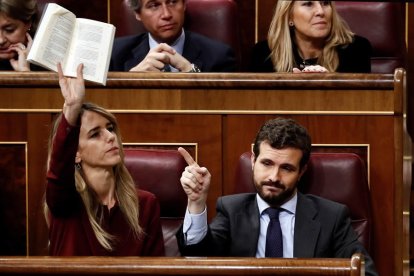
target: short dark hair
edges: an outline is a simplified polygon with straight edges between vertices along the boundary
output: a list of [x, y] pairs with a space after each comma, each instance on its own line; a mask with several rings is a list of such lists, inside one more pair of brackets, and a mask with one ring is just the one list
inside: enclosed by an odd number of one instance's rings
[[256, 160], [260, 153], [260, 147], [261, 143], [265, 141], [269, 143], [272, 148], [281, 149], [290, 147], [298, 149], [302, 151], [302, 157], [300, 163], [300, 170], [308, 163], [310, 157], [311, 147], [311, 138], [306, 129], [301, 125], [292, 119], [279, 118], [269, 120], [262, 125], [256, 136], [253, 148], [253, 152]]

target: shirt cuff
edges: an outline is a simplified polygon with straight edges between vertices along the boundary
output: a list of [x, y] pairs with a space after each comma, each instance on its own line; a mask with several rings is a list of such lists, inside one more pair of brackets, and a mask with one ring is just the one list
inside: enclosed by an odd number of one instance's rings
[[190, 214], [187, 207], [186, 211], [183, 224], [183, 231], [184, 235], [186, 238], [186, 245], [188, 245], [195, 244], [199, 242], [206, 236], [207, 232], [207, 214], [206, 207], [201, 214]]

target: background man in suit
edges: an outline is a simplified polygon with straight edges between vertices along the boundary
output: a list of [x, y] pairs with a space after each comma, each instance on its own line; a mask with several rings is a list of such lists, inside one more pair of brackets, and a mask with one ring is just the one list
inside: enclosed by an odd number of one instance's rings
[[275, 208], [279, 210], [279, 219], [282, 236], [282, 256], [288, 258], [296, 257], [303, 258], [350, 258], [353, 253], [360, 252], [365, 255], [366, 275], [377, 275], [371, 258], [361, 243], [351, 225], [347, 207], [341, 204], [312, 195], [299, 193], [296, 185], [306, 170], [311, 151], [311, 139], [306, 129], [291, 119], [277, 118], [266, 122], [259, 131], [255, 139], [251, 161], [253, 173], [253, 178], [257, 193], [238, 194], [220, 197], [217, 202], [217, 214], [210, 225], [207, 224], [206, 200], [211, 178], [209, 171], [204, 167], [199, 167], [184, 148], [178, 148], [188, 164], [181, 178], [181, 184], [188, 197], [188, 204], [183, 226], [176, 234], [181, 253], [186, 256], [223, 256], [262, 257], [269, 256], [266, 248], [267, 230], [270, 219], [266, 209]]
[[112, 55], [109, 71], [161, 71], [184, 72], [228, 72], [235, 71], [235, 58], [234, 51], [227, 45], [198, 34], [183, 30], [186, 5], [185, 0], [129, 0], [129, 4], [131, 8], [135, 12], [137, 20], [142, 22], [148, 32], [138, 35], [119, 38], [115, 40]]

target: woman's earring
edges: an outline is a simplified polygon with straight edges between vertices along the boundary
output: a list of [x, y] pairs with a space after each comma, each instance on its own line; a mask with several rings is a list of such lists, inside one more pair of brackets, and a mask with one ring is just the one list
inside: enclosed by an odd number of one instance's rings
[[81, 166], [80, 163], [75, 163], [75, 169], [80, 170], [81, 170]]
[[289, 26], [292, 27], [294, 26], [294, 22], [293, 21], [289, 21]]

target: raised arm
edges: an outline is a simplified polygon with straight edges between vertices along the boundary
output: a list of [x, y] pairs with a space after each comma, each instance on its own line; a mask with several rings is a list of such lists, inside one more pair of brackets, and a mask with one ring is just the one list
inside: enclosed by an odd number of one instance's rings
[[206, 202], [211, 179], [211, 175], [207, 168], [199, 166], [185, 149], [181, 147], [177, 149], [186, 161], [188, 165], [185, 169], [180, 179], [182, 187], [187, 195], [188, 199], [188, 211], [192, 214], [198, 214], [203, 212], [206, 206]]
[[65, 100], [63, 108], [63, 113], [68, 123], [74, 126], [78, 123], [77, 122], [85, 96], [85, 88], [83, 76], [83, 64], [79, 64], [77, 68], [77, 78], [69, 78], [64, 76], [62, 70], [61, 64], [59, 62], [57, 66], [58, 70], [59, 80], [59, 84], [61, 89], [61, 93]]

